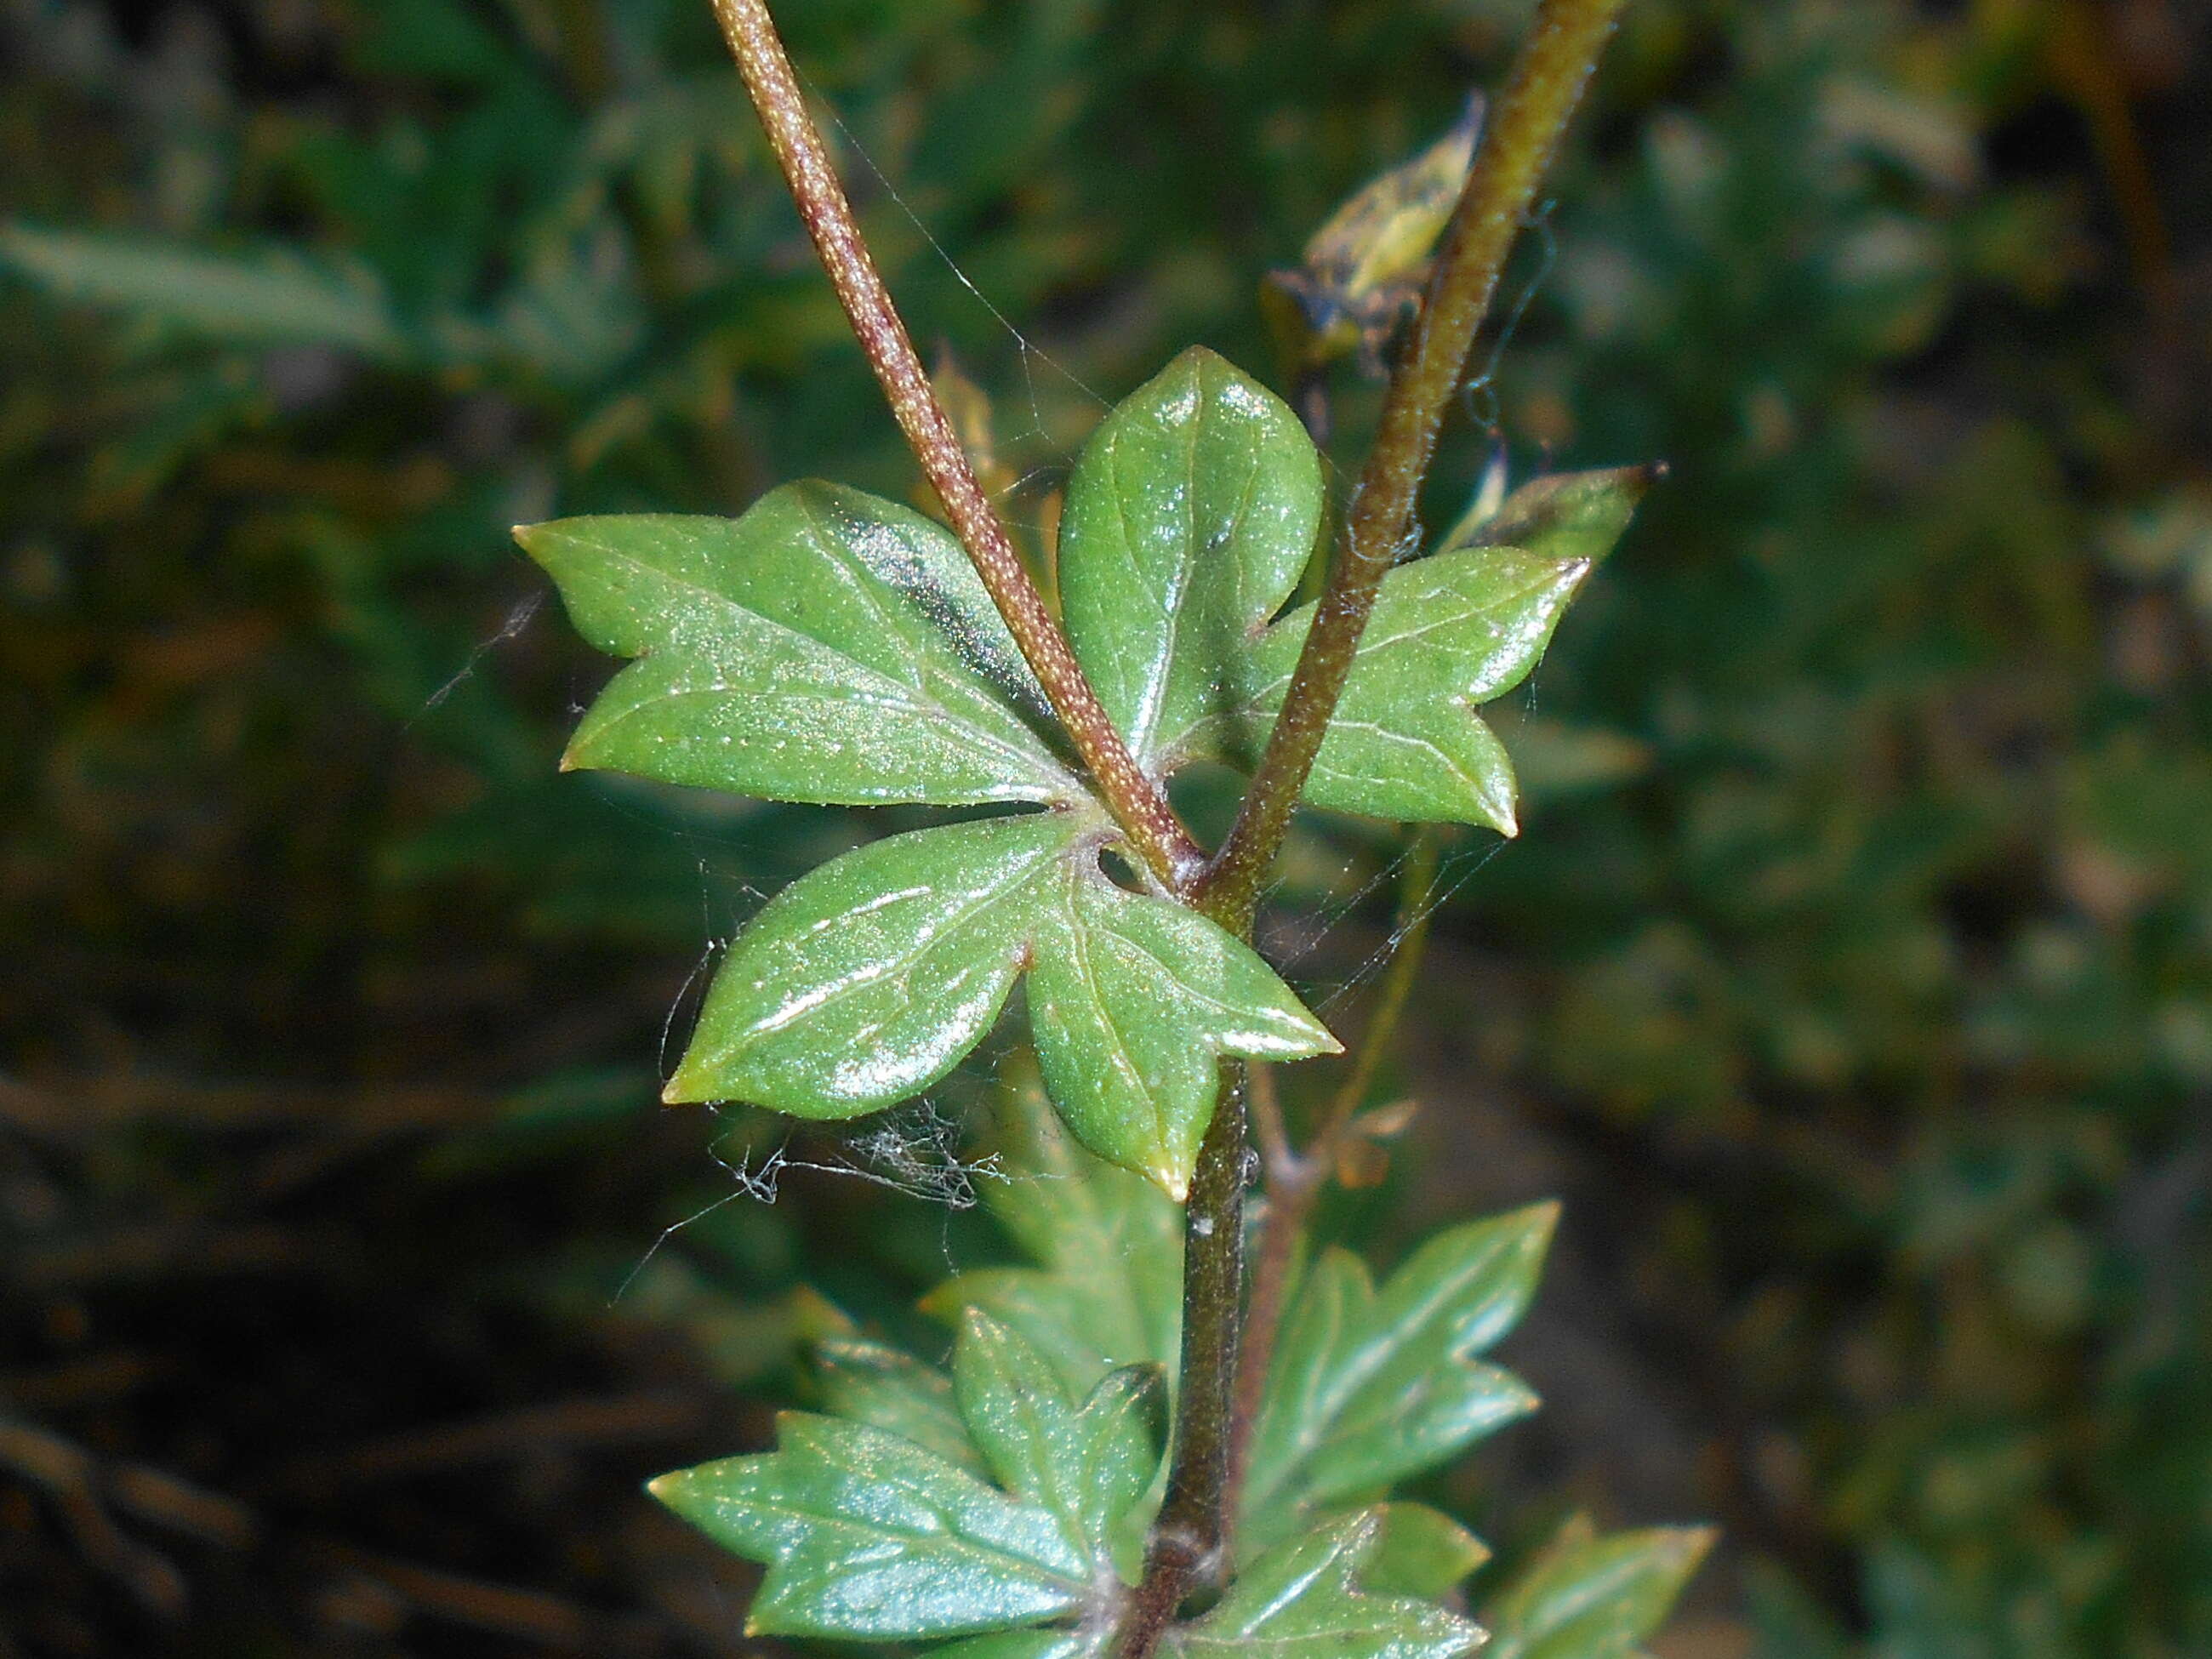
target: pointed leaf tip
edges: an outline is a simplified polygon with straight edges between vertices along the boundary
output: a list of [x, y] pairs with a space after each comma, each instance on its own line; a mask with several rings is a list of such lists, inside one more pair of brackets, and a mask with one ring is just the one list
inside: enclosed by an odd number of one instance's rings
[[895, 1104], [935, 1083], [964, 1058], [995, 1020], [1018, 979], [1028, 975], [1032, 1025], [1048, 1091], [1076, 1136], [1097, 1154], [1176, 1191], [1186, 1185], [1213, 1109], [1220, 1057], [1290, 1060], [1332, 1050], [1336, 1041], [1261, 958], [1221, 927], [1178, 904], [1120, 889], [1098, 867], [1097, 824], [1076, 814], [1048, 812], [978, 820], [890, 837], [836, 859], [780, 893], [736, 939], [720, 969], [666, 1097], [674, 1100], [744, 1100], [812, 1120], [847, 1120]]
[[586, 712], [568, 747], [571, 763], [766, 799], [834, 805], [1059, 803], [1083, 800], [1085, 792], [1031, 722], [1042, 698], [973, 570], [944, 528], [896, 504], [827, 484], [804, 482], [770, 491], [738, 520], [667, 514], [569, 518], [518, 529], [518, 544], [551, 575], [576, 629], [600, 650], [635, 659], [614, 678]]
[[1069, 481], [1060, 531], [1059, 568], [1065, 621], [1073, 647], [1109, 715], [1138, 759], [1150, 769], [1160, 758], [1162, 740], [1181, 733], [1202, 714], [1227, 664], [1291, 594], [1313, 552], [1325, 495], [1320, 456], [1295, 414], [1279, 398], [1212, 352], [1194, 348], [1182, 354], [1109, 412], [1085, 447]]

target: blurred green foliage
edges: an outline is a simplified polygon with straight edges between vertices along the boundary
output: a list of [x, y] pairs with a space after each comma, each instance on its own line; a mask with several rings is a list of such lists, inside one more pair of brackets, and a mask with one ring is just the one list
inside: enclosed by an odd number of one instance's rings
[[[1517, 472], [1664, 458], [1673, 465], [1522, 706], [1528, 829], [1441, 921], [1486, 974], [1425, 994], [1529, 1116], [1622, 1170], [1620, 1279], [1666, 1359], [1711, 1407], [1712, 1489], [1674, 1505], [1723, 1520], [1762, 1653], [1913, 1659], [2154, 1659], [2212, 1650], [2212, 1296], [2203, 1272], [2212, 1151], [2212, 339], [2204, 319], [2212, 177], [2202, 7], [2082, 0], [1638, 0], [1516, 283], [1528, 301], [1440, 469], [1434, 525], [1458, 516], [1498, 427]], [[612, 1316], [603, 1304], [648, 1231], [727, 1193], [690, 1132], [639, 1132], [660, 1027], [694, 951], [843, 837], [837, 818], [553, 772], [562, 729], [606, 667], [549, 625], [507, 526], [561, 512], [737, 509], [780, 480], [817, 474], [901, 496], [913, 480], [695, 0], [184, 0], [166, 9], [21, 0], [0, 13], [10, 80], [0, 107], [0, 1025], [11, 1108], [124, 1126], [80, 1164], [16, 1159], [96, 1218], [226, 1180], [177, 1157], [232, 1079], [327, 1091], [450, 1088], [410, 1217], [520, 1172], [574, 1201], [487, 1237], [475, 1274], [584, 1320], [687, 1330], [719, 1376], [748, 1382], [832, 1316], [790, 1290], [799, 1262], [846, 1309], [894, 1325], [968, 1217], [724, 1206], [652, 1260]], [[867, 227], [911, 323], [994, 393], [1012, 516], [1032, 525], [1102, 407], [1194, 342], [1258, 371], [1273, 360], [1254, 294], [1358, 183], [1431, 140], [1505, 60], [1522, 3], [815, 0], [785, 8], [794, 56], [838, 117]], [[1294, 854], [1287, 903], [1348, 903], [1387, 854], [1350, 831]], [[886, 1140], [890, 1178], [943, 1195], [963, 1180], [939, 1139]], [[1375, 392], [1350, 363], [1334, 380], [1337, 462], [1356, 462]], [[13, 1198], [4, 1224], [27, 1250], [52, 1223]]]

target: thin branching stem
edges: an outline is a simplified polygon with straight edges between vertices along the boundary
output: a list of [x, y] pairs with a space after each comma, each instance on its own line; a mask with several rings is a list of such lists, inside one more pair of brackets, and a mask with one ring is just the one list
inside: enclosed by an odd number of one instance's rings
[[1202, 867], [1205, 855], [1178, 820], [1158, 786], [1140, 767], [1112, 724], [976, 477], [873, 262], [763, 0], [713, 0], [714, 9], [801, 217], [898, 424], [966, 552], [1115, 818], [1145, 864], [1170, 889], [1183, 889]]
[[[1394, 380], [1346, 532], [1270, 742], [1228, 842], [1210, 865], [1115, 731], [973, 471], [871, 258], [763, 0], [713, 0], [714, 10], [801, 216], [855, 333], [927, 479], [1103, 799], [1139, 856], [1164, 884], [1231, 931], [1249, 937], [1256, 901], [1340, 694], [1382, 578], [1407, 539], [1438, 429], [1511, 243], [1624, 0], [1541, 0], [1534, 27], [1456, 211], [1407, 356]], [[1200, 1152], [1186, 1211], [1184, 1321], [1176, 1438], [1166, 1500], [1115, 1639], [1121, 1659], [1151, 1659], [1191, 1589], [1218, 1570], [1228, 1539], [1244, 1281], [1243, 1200], [1250, 1149], [1240, 1068], [1227, 1066], [1218, 1108]]]
[[[1416, 507], [1443, 419], [1514, 240], [1626, 0], [1543, 0], [1452, 220], [1410, 343], [1387, 396], [1376, 442], [1352, 503], [1342, 551], [1332, 568], [1280, 714], [1228, 841], [1196, 884], [1197, 908], [1233, 932], [1249, 936], [1261, 891], [1345, 685], [1382, 577], [1413, 535]], [[1221, 1565], [1231, 1532], [1231, 1437], [1179, 1435], [1171, 1466], [1170, 1504], [1155, 1532], [1143, 1579], [1117, 1633], [1117, 1659], [1152, 1659], [1190, 1589]], [[1218, 1196], [1194, 1183], [1186, 1220], [1186, 1327], [1179, 1410], [1236, 1423], [1238, 1360], [1243, 1334], [1237, 1311], [1205, 1328], [1221, 1332], [1219, 1352], [1199, 1352], [1188, 1322], [1203, 1285], [1218, 1282], [1223, 1259], [1233, 1254], [1242, 1272], [1242, 1176]], [[1244, 1112], [1224, 1101], [1200, 1152], [1200, 1168], [1243, 1170], [1249, 1152]]]
[[1460, 383], [1468, 355], [1495, 292], [1505, 259], [1625, 0], [1543, 0], [1452, 220], [1409, 345], [1391, 381], [1372, 449], [1352, 503], [1346, 532], [1269, 741], [1231, 833], [1199, 885], [1202, 908], [1230, 926], [1249, 917], [1345, 686], [1382, 578], [1416, 532], [1415, 512], [1444, 416]]

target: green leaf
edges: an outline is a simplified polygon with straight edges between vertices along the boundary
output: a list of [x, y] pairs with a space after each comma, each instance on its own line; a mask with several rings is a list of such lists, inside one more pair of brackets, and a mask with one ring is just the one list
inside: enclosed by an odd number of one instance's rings
[[563, 766], [605, 769], [765, 798], [823, 804], [1073, 802], [1084, 791], [1023, 715], [1039, 696], [968, 564], [945, 530], [909, 510], [858, 492], [811, 481], [772, 490], [739, 519], [656, 515], [568, 519], [518, 530], [518, 541], [555, 578], [578, 629], [603, 651], [640, 659], [617, 676], [588, 712], [569, 745]]
[[1371, 1510], [1334, 1520], [1267, 1553], [1239, 1575], [1221, 1602], [1203, 1618], [1171, 1633], [1164, 1649], [1186, 1659], [1449, 1659], [1473, 1650], [1483, 1638], [1480, 1627], [1426, 1601], [1362, 1592], [1358, 1582], [1382, 1539], [1383, 1518]]
[[843, 855], [785, 888], [738, 937], [712, 986], [690, 1046], [664, 1094], [670, 1103], [738, 1098], [813, 1120], [853, 1117], [892, 1104], [936, 1082], [964, 1056], [994, 1022], [1019, 971], [1037, 908], [1037, 881], [1067, 853], [1084, 825], [1064, 814], [1050, 813], [990, 819], [888, 837]]
[[974, 1308], [963, 1319], [954, 1363], [955, 1387], [968, 1434], [1001, 1486], [1052, 1511], [1067, 1543], [1091, 1563], [1094, 1577], [1113, 1572], [1122, 1522], [1150, 1487], [1160, 1463], [1165, 1413], [1164, 1373], [1157, 1365], [1129, 1366], [1109, 1373], [1078, 1409], [1044, 1358], [1012, 1328]]
[[1179, 1352], [1182, 1235], [1181, 1213], [1155, 1184], [1095, 1158], [1079, 1146], [1052, 1111], [1033, 1060], [1018, 1050], [1003, 1068], [998, 1120], [986, 1143], [1006, 1177], [986, 1187], [984, 1201], [1013, 1239], [1039, 1267], [971, 1269], [941, 1285], [923, 1301], [927, 1312], [951, 1322], [967, 1307], [980, 1307], [1018, 1330], [1051, 1363], [1067, 1391], [1079, 1397], [1116, 1366], [1143, 1361], [1170, 1365]]
[[969, 1437], [954, 1396], [951, 1380], [940, 1370], [889, 1346], [852, 1339], [833, 1339], [818, 1345], [813, 1354], [827, 1413], [896, 1433], [975, 1474], [984, 1473], [984, 1465]]
[[[1347, 684], [1304, 795], [1311, 805], [1392, 820], [1467, 822], [1515, 833], [1515, 784], [1506, 752], [1473, 708], [1516, 686], [1537, 664], [1564, 610], [1590, 570], [1587, 562], [1545, 559], [1510, 548], [1481, 547], [1436, 555], [1395, 568], [1386, 576]], [[1282, 618], [1239, 660], [1226, 709], [1182, 732], [1169, 748], [1178, 760], [1219, 748], [1249, 768], [1266, 742], [1310, 624], [1314, 608], [1307, 605]]]
[[1423, 1245], [1376, 1291], [1363, 1262], [1341, 1249], [1322, 1251], [1304, 1278], [1279, 1336], [1251, 1455], [1244, 1504], [1244, 1534], [1261, 1546], [1288, 1534], [1310, 1506], [1356, 1498], [1449, 1458], [1480, 1436], [1535, 1407], [1534, 1395], [1509, 1372], [1472, 1360], [1516, 1323], [1528, 1302], [1556, 1218], [1556, 1206], [1546, 1204], [1449, 1229]]
[[1205, 711], [1221, 674], [1291, 593], [1313, 550], [1323, 501], [1319, 456], [1293, 413], [1280, 400], [1212, 353], [1192, 349], [1115, 409], [1085, 447], [1070, 480], [1060, 532], [1060, 580], [1066, 624], [1075, 650], [1111, 719], [1140, 762], [1153, 763], [1162, 737], [1182, 732]]
[[384, 362], [401, 362], [415, 355], [416, 343], [397, 318], [380, 279], [362, 265], [330, 261], [285, 248], [223, 255], [155, 239], [46, 230], [15, 224], [0, 228], [0, 262], [59, 298], [112, 308], [183, 329], [215, 342], [256, 348], [290, 344], [327, 344]]
[[690, 1045], [664, 1094], [672, 1102], [740, 1098], [812, 1119], [848, 1118], [896, 1103], [940, 1079], [982, 1038], [1024, 969], [1036, 972], [1035, 1029], [1051, 1094], [1073, 1129], [1096, 1152], [1181, 1196], [1214, 1104], [1220, 1055], [1288, 1060], [1335, 1049], [1336, 1042], [1251, 949], [1190, 910], [1115, 887], [1098, 867], [1096, 825], [1079, 814], [1047, 813], [972, 822], [889, 838], [838, 858], [786, 889], [738, 938], [713, 985]]
[[1076, 1136], [1099, 1156], [1152, 1177], [1180, 1202], [1220, 1089], [1218, 1062], [1224, 1053], [1250, 1059], [1291, 1060], [1341, 1048], [1261, 958], [1218, 926], [1182, 906], [1131, 894], [1073, 865], [1036, 938], [1030, 998], [1035, 1042], [1050, 1095]]
[[654, 1496], [729, 1550], [770, 1566], [747, 1619], [750, 1633], [886, 1640], [962, 1635], [1028, 1624], [1082, 1610], [1093, 1591], [1088, 1562], [1069, 1545], [1050, 1510], [998, 1492], [957, 1466], [898, 1435], [835, 1419], [792, 1413], [779, 1417], [779, 1448], [772, 1454], [727, 1459], [661, 1477], [648, 1487]]
[[1434, 1600], [1446, 1596], [1490, 1557], [1490, 1550], [1473, 1534], [1448, 1515], [1426, 1505], [1409, 1501], [1395, 1501], [1378, 1506], [1382, 1521], [1382, 1539], [1362, 1575], [1362, 1583], [1371, 1590]]
[[1654, 1528], [1598, 1536], [1584, 1517], [1573, 1517], [1486, 1613], [1493, 1636], [1484, 1659], [1627, 1659], [1659, 1626], [1713, 1541], [1710, 1528]]
[[1663, 465], [1644, 465], [1551, 475], [1534, 479], [1512, 491], [1493, 512], [1480, 497], [1469, 514], [1438, 544], [1438, 552], [1480, 545], [1510, 545], [1540, 558], [1596, 563], [1605, 558], [1626, 527], [1642, 498], [1667, 470]]

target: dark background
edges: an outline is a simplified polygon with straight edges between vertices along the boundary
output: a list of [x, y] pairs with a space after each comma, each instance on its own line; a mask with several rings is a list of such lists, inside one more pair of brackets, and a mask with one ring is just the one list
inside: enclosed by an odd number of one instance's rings
[[[757, 1443], [829, 1310], [927, 1344], [910, 1300], [946, 1266], [1000, 1248], [950, 1180], [962, 1088], [873, 1145], [802, 1139], [791, 1156], [915, 1187], [801, 1171], [655, 1239], [738, 1188], [714, 1159], [780, 1145], [779, 1127], [653, 1107], [654, 1073], [701, 952], [781, 882], [883, 823], [554, 772], [563, 727], [610, 668], [574, 639], [505, 529], [558, 511], [738, 508], [775, 481], [817, 473], [905, 496], [913, 480], [696, 0], [3, 0], [0, 11], [0, 1654], [733, 1654], [747, 1568], [716, 1560], [637, 1491], [659, 1469]], [[1538, 1311], [1503, 1353], [1550, 1401], [1431, 1492], [1510, 1552], [1579, 1505], [1612, 1523], [1712, 1518], [1726, 1530], [1664, 1659], [2178, 1659], [2212, 1654], [2212, 1372], [2203, 1246], [2212, 1157], [2212, 11], [2200, 0], [1636, 0], [1512, 281], [1527, 309], [1446, 447], [1434, 511], [1455, 514], [1496, 428], [1517, 472], [1664, 458], [1674, 469], [1506, 717], [1530, 797], [1523, 839], [1463, 838], [1394, 1089], [1424, 1108], [1398, 1176], [1332, 1219], [1383, 1259], [1437, 1219], [1559, 1193], [1567, 1219]], [[1017, 517], [1034, 518], [1098, 411], [1192, 341], [1268, 372], [1254, 292], [1349, 189], [1444, 127], [1469, 86], [1495, 83], [1528, 13], [1517, 0], [789, 0], [794, 54], [842, 119], [862, 210], [907, 315], [995, 396]], [[1336, 823], [1299, 839], [1269, 937], [1316, 1003], [1351, 1025], [1391, 913], [1389, 839]], [[1349, 365], [1335, 379], [1338, 465], [1356, 465], [1376, 392]]]

